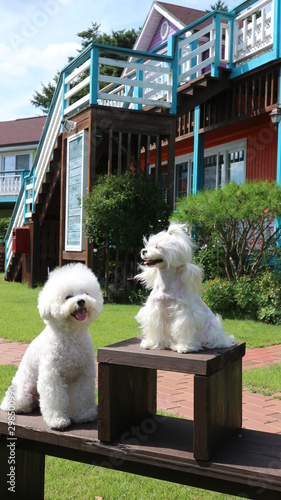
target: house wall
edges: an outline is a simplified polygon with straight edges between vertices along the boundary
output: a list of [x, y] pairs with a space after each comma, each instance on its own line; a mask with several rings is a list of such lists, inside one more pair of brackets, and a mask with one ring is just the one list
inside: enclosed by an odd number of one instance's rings
[[255, 118], [250, 121], [244, 121], [232, 126], [227, 127], [223, 129], [218, 129], [205, 135], [205, 149], [211, 147], [240, 139], [246, 138], [247, 142], [247, 152], [246, 175], [247, 180], [276, 180], [277, 148], [277, 130], [272, 124], [269, 115], [264, 115], [261, 117]]
[[[150, 51], [162, 44], [164, 40], [162, 40], [161, 35], [161, 29], [162, 25], [165, 20], [164, 16], [160, 21], [153, 38], [147, 50], [148, 51]], [[170, 22], [169, 21], [169, 26], [168, 37], [166, 37], [166, 39], [177, 32], [179, 30], [178, 29], [175, 25]]]

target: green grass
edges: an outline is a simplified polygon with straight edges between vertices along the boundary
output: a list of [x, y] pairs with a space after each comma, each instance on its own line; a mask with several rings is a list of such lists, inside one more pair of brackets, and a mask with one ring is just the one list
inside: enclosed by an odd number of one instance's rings
[[270, 366], [243, 371], [243, 386], [252, 392], [256, 392], [263, 395], [269, 396], [273, 396], [281, 400], [281, 362]]
[[[169, 500], [173, 498], [180, 500], [227, 500], [234, 497], [217, 493], [133, 475], [104, 468], [96, 467], [51, 457], [46, 457], [45, 498], [49, 500], [93, 499], [97, 496], [101, 496], [105, 500], [118, 500], [123, 499], [137, 500], [158, 499]], [[41, 332], [44, 326], [37, 309], [37, 300], [39, 289], [32, 290], [20, 284], [4, 282], [3, 275], [0, 275], [1, 314], [0, 319], [0, 337], [4, 337], [10, 341], [30, 342]], [[117, 342], [138, 335], [140, 331], [134, 318], [140, 306], [106, 304], [102, 314], [91, 326], [90, 330], [94, 343], [96, 352], [99, 347]], [[248, 347], [259, 347], [281, 343], [281, 326], [275, 326], [249, 321], [225, 320], [224, 325], [227, 332], [234, 335], [238, 341], [246, 341]], [[270, 367], [274, 376], [268, 372], [267, 376], [263, 374], [259, 377], [259, 371], [268, 369], [258, 369], [245, 372], [244, 384], [263, 390], [265, 385], [267, 389], [276, 392], [276, 384], [280, 378], [281, 363], [278, 370], [274, 367]], [[16, 366], [4, 366], [0, 367], [0, 398], [1, 400], [16, 371]], [[256, 372], [254, 381], [249, 379], [252, 372]], [[259, 378], [262, 382], [266, 380], [266, 384], [258, 384]]]
[[[0, 327], [0, 337], [5, 337], [8, 341], [30, 342], [41, 332], [44, 327], [44, 323], [40, 317], [37, 308], [37, 298], [40, 289], [29, 289], [25, 284], [24, 286], [19, 283], [11, 283], [3, 281], [4, 275], [0, 273], [0, 290], [1, 304]], [[129, 305], [105, 304], [103, 314], [91, 325], [90, 330], [96, 350], [99, 347], [117, 342], [138, 335], [140, 332], [135, 316], [141, 306]], [[269, 346], [281, 343], [281, 325], [277, 326], [252, 321], [232, 320], [225, 320], [223, 323], [227, 333], [233, 334], [238, 341], [245, 341], [248, 348]]]

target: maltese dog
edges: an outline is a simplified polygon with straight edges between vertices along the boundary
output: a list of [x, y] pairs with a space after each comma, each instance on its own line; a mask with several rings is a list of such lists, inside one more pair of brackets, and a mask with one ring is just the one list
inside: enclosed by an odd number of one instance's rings
[[139, 268], [143, 271], [135, 277], [147, 288], [152, 290], [146, 302], [135, 318], [140, 324], [144, 338], [141, 342], [141, 347], [145, 349], [162, 349], [169, 348], [180, 353], [197, 351], [203, 348], [220, 348], [233, 346], [235, 342], [234, 336], [229, 336], [224, 332], [221, 322], [220, 317], [213, 314], [200, 297], [202, 278], [202, 273], [200, 268], [192, 263], [192, 241], [186, 233], [186, 225], [172, 223], [167, 230], [151, 236], [148, 240], [144, 239], [145, 247], [141, 251], [141, 256], [145, 264]]
[[88, 331], [89, 325], [101, 314], [103, 307], [103, 300], [101, 290], [97, 279], [90, 269], [82, 264], [78, 263], [66, 265], [51, 272], [45, 285], [39, 294], [38, 301], [39, 313], [46, 325], [42, 333], [32, 341], [25, 353], [10, 387], [7, 391], [1, 405], [2, 410], [9, 411], [9, 401], [13, 401], [16, 413], [29, 413], [39, 405], [44, 419], [48, 426], [55, 429], [64, 429], [73, 422], [79, 423], [96, 420], [97, 414], [95, 396], [95, 363], [92, 339]]

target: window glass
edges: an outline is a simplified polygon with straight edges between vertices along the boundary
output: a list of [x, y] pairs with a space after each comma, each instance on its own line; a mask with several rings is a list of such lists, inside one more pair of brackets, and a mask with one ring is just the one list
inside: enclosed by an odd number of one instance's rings
[[14, 170], [15, 170], [16, 159], [15, 156], [8, 156], [4, 157], [4, 171], [7, 172]]
[[179, 164], [178, 163], [177, 168], [176, 172], [177, 174], [176, 185], [176, 198], [180, 198], [187, 195], [188, 191], [188, 162], [184, 162], [186, 163]]
[[216, 173], [217, 155], [212, 155], [204, 158], [204, 175], [203, 184], [204, 188], [216, 188]]
[[244, 183], [245, 179], [244, 156], [244, 151], [242, 150], [237, 150], [230, 153], [229, 152], [228, 159], [228, 176], [229, 182], [235, 182], [238, 184]]
[[25, 154], [21, 155], [17, 155], [16, 158], [16, 170], [29, 170], [29, 154]]

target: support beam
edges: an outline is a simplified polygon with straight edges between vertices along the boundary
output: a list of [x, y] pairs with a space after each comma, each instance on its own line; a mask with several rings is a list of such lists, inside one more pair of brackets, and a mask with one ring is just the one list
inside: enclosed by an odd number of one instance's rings
[[203, 181], [204, 159], [204, 133], [199, 134], [200, 122], [200, 108], [198, 105], [195, 109], [194, 137], [194, 152], [193, 175], [193, 182], [192, 191], [195, 196], [197, 191], [203, 189]]

